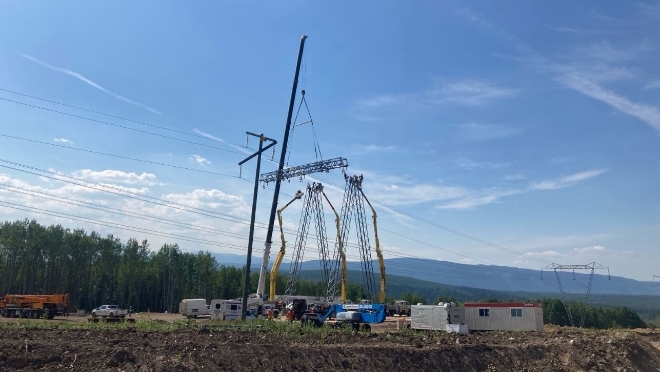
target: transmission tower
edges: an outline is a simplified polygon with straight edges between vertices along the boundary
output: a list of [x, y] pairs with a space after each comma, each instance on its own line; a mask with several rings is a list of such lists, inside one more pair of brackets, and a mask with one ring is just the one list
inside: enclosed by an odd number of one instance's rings
[[[654, 275], [653, 276], [653, 280], [654, 282], [656, 278], [660, 279], [660, 276]], [[656, 286], [660, 286], [660, 283], [652, 285], [655, 287]]]
[[573, 270], [573, 280], [575, 280], [575, 270], [586, 270], [590, 271], [587, 288], [579, 324], [580, 329], [584, 326], [584, 323], [588, 301], [592, 287], [594, 272], [597, 269], [607, 269], [608, 273], [608, 279], [611, 279], [609, 269], [608, 267], [593, 262], [585, 265], [577, 264], [579, 265], [562, 265], [553, 263], [543, 268], [542, 271], [550, 269], [554, 270], [561, 296], [562, 303], [564, 304], [570, 324], [574, 327], [576, 326], [574, 320], [573, 315], [571, 311], [566, 292], [565, 292], [559, 275], [559, 271], [564, 270]]
[[322, 197], [325, 197], [321, 183], [314, 183], [308, 184], [303, 205], [302, 213], [293, 253], [292, 263], [290, 268], [289, 277], [285, 294], [288, 295], [295, 295], [306, 244], [310, 224], [312, 218], [314, 221], [319, 251], [320, 264], [324, 283], [324, 289], [328, 287], [331, 263], [326, 232], [325, 216]]
[[[337, 279], [341, 268], [343, 280], [345, 275], [345, 249], [348, 239], [350, 228], [351, 220], [355, 221], [358, 245], [360, 253], [362, 273], [363, 275], [363, 288], [370, 300], [375, 298], [376, 290], [372, 260], [364, 201], [365, 199], [361, 189], [362, 187], [363, 176], [349, 176], [344, 172], [346, 184], [341, 212], [340, 233], [332, 261], [331, 274], [329, 281], [327, 298], [332, 301], [337, 297], [338, 287], [340, 283]], [[382, 261], [381, 263], [382, 270], [384, 268]], [[384, 271], [380, 274], [384, 275]]]

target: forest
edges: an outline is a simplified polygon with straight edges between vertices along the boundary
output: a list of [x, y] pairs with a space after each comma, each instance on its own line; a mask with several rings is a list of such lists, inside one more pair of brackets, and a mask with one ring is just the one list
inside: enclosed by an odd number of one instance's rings
[[[0, 224], [0, 294], [26, 294], [69, 293], [73, 308], [89, 310], [103, 304], [117, 304], [124, 307], [131, 307], [136, 311], [176, 312], [181, 298], [227, 299], [240, 297], [242, 293], [244, 269], [218, 263], [211, 253], [201, 251], [197, 253], [185, 252], [176, 244], [165, 244], [155, 251], [146, 240], [129, 239], [124, 243], [112, 234], [102, 238], [98, 233], [77, 229], [72, 230], [59, 225], [44, 226], [33, 220], [24, 219]], [[636, 312], [624, 307], [610, 308], [587, 306], [585, 312], [585, 326], [591, 328], [627, 328], [646, 327]], [[563, 303], [556, 299], [539, 299], [543, 303], [545, 324], [568, 325], [568, 320]], [[399, 296], [412, 304], [475, 300], [470, 298], [455, 298], [439, 294], [432, 302], [418, 293], [388, 291], [388, 302]], [[322, 282], [314, 279], [298, 281], [298, 295], [321, 295], [325, 294]], [[365, 297], [361, 284], [350, 282], [347, 293], [350, 300], [355, 301]], [[251, 272], [250, 293], [256, 292], [259, 272]], [[287, 276], [280, 274], [277, 279], [278, 288], [286, 288]], [[574, 314], [582, 314], [582, 304], [574, 303], [570, 306]], [[485, 301], [498, 301], [488, 297]]]

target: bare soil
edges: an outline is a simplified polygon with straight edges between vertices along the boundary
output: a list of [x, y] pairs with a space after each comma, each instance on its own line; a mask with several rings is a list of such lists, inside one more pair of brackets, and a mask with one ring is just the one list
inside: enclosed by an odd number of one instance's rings
[[278, 334], [258, 329], [215, 329], [203, 327], [203, 320], [198, 327], [167, 332], [157, 331], [142, 332], [132, 328], [120, 330], [18, 329], [0, 329], [0, 371], [24, 370], [141, 371], [324, 371], [419, 370], [486, 371], [660, 371], [660, 350], [651, 344], [660, 342], [660, 333], [625, 331], [592, 331], [556, 329], [545, 332], [476, 332], [465, 335], [449, 334], [442, 332], [398, 332], [382, 328], [370, 333], [353, 334], [330, 332], [323, 335], [303, 331]]

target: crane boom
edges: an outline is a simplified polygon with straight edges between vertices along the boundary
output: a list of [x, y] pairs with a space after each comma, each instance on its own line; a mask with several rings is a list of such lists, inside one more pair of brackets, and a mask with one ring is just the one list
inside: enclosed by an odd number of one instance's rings
[[347, 270], [346, 257], [342, 242], [341, 236], [340, 225], [340, 219], [339, 215], [325, 193], [323, 191], [323, 195], [325, 199], [330, 206], [332, 210], [335, 215], [335, 222], [337, 234], [337, 249], [339, 253], [340, 257], [342, 270], [341, 277], [341, 301], [345, 302], [347, 298]]
[[386, 297], [386, 275], [383, 255], [380, 246], [377, 230], [377, 214], [374, 208], [360, 187], [360, 192], [371, 209], [373, 214], [372, 215], [373, 224], [375, 239], [375, 247], [379, 263], [380, 271], [380, 303], [385, 303]]
[[276, 293], [276, 280], [279, 268], [286, 252], [286, 243], [283, 228], [283, 224], [281, 215], [282, 211], [290, 205], [296, 200], [300, 199], [304, 194], [299, 189], [295, 194], [294, 198], [281, 208], [277, 210], [277, 214], [281, 238], [281, 247], [271, 270], [270, 279], [270, 295], [269, 299], [272, 301], [275, 297]]

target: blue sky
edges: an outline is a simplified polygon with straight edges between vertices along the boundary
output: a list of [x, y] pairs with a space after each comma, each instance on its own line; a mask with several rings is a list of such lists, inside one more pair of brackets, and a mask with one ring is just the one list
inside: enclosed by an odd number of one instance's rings
[[[245, 144], [245, 130], [281, 139], [300, 36], [308, 34], [300, 86], [305, 89], [323, 157], [347, 157], [350, 172], [365, 174], [364, 192], [373, 200], [517, 252], [513, 253], [477, 242], [379, 206], [380, 239], [388, 257], [411, 255], [467, 263], [487, 263], [540, 269], [549, 263], [599, 263], [609, 266], [613, 274], [650, 281], [660, 257], [655, 243], [660, 237], [660, 195], [657, 187], [660, 171], [660, 49], [660, 2], [562, 2], [464, 3], [445, 1], [378, 1], [318, 3], [298, 1], [244, 3], [237, 1], [184, 3], [153, 1], [44, 2], [8, 1], [3, 3], [0, 52], [0, 88], [177, 130], [166, 131], [0, 91], [3, 119], [0, 134], [238, 176], [244, 149], [188, 134], [218, 138], [232, 144]], [[137, 162], [0, 137], [3, 159], [186, 204], [249, 220], [252, 187], [248, 181]], [[218, 235], [90, 209], [0, 189], [2, 201], [231, 244], [231, 248], [179, 242], [184, 249], [236, 253], [246, 245], [247, 226], [167, 208], [2, 168], [1, 183], [230, 232], [235, 236]], [[4, 219], [35, 217], [40, 221], [150, 239], [153, 248], [172, 239], [0, 207]], [[292, 131], [290, 165], [315, 161], [312, 127], [304, 124]], [[230, 152], [141, 133], [10, 102], [6, 99], [223, 148]], [[266, 222], [273, 191], [261, 189], [257, 221]], [[288, 228], [296, 229], [301, 203], [294, 203], [284, 216]], [[311, 179], [343, 184], [341, 173], [337, 172]], [[288, 196], [306, 185], [294, 179], [282, 187]], [[336, 206], [341, 205], [341, 189], [327, 189]], [[254, 162], [243, 168], [243, 177], [253, 180]], [[266, 162], [263, 171], [275, 170], [275, 164]], [[263, 240], [266, 231], [257, 228], [257, 239]], [[286, 236], [292, 246], [295, 234]]]

